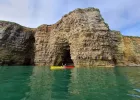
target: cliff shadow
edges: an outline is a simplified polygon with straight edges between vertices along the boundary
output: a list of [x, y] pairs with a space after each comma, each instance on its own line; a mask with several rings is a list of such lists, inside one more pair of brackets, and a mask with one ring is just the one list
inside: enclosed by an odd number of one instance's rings
[[[35, 38], [33, 33], [26, 42], [25, 40], [25, 42], [27, 45], [26, 44], [27, 49], [24, 51], [26, 55], [25, 54], [23, 65], [34, 65], [35, 52], [34, 54], [35, 47], [34, 42], [35, 44]], [[27, 43], [28, 43], [29, 44], [27, 44]]]

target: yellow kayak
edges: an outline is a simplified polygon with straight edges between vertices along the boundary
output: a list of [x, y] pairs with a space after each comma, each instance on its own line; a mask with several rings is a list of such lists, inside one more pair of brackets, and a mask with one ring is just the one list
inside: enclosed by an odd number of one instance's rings
[[63, 66], [51, 66], [50, 70], [51, 69], [65, 69], [65, 67]]
[[73, 66], [51, 66], [50, 70], [51, 69], [71, 69], [75, 67]]

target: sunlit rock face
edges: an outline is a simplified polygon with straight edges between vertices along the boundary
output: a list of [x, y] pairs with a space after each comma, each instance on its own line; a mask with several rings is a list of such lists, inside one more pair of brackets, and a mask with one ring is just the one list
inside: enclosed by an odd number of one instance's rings
[[11, 22], [4, 21], [0, 21], [0, 65], [29, 65], [33, 64], [34, 60], [34, 30], [32, 29], [21, 26], [18, 24]]
[[140, 66], [140, 37], [125, 36], [123, 37], [124, 45], [124, 63], [125, 61], [124, 65], [127, 66]]
[[46, 61], [47, 57], [46, 54], [48, 50], [48, 48], [47, 47], [50, 34], [51, 26], [49, 25], [43, 25], [39, 26], [36, 30], [35, 35], [35, 60], [34, 58], [35, 65], [44, 66], [42, 65], [47, 65]]
[[108, 25], [104, 21], [101, 15], [99, 10], [95, 8], [86, 8], [84, 9], [77, 9], [65, 15], [56, 23], [52, 25], [42, 25], [34, 29], [24, 27], [12, 22], [0, 21], [0, 65], [29, 65], [43, 66], [60, 65], [73, 65], [77, 67], [86, 67], [103, 66], [107, 67], [118, 66], [140, 66], [140, 38], [138, 37], [132, 37], [124, 36], [118, 31], [114, 31], [110, 30]]
[[[51, 31], [49, 32], [44, 32], [44, 30], [42, 30], [39, 34], [41, 35], [43, 31], [45, 35], [46, 36], [42, 35], [43, 37], [39, 39], [36, 35], [37, 44], [36, 47], [38, 48], [38, 42], [41, 47], [38, 49], [43, 49], [40, 51], [40, 55], [39, 57], [44, 60], [42, 60], [37, 62], [37, 64], [42, 65], [42, 63], [45, 65], [59, 65], [67, 63], [69, 64], [73, 64], [76, 66], [113, 66], [118, 63], [117, 62], [121, 61], [122, 58], [118, 58], [121, 56], [122, 52], [121, 50], [120, 55], [114, 54], [114, 52], [118, 52], [119, 54], [119, 49], [118, 49], [121, 39], [121, 34], [117, 34], [117, 32], [112, 32], [110, 31], [108, 26], [104, 21], [98, 9], [92, 8], [88, 8], [84, 9], [77, 9], [62, 17], [62, 19], [60, 20], [55, 24], [51, 26]], [[44, 41], [40, 44], [39, 42], [40, 40]], [[38, 35], [38, 32], [35, 33]]]

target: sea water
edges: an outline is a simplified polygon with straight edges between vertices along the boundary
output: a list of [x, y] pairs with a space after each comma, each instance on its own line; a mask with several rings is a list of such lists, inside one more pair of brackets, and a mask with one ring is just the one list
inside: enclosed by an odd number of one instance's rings
[[140, 100], [140, 67], [126, 67], [104, 68], [96, 68], [98, 67], [90, 68], [77, 68], [65, 70], [52, 70], [51, 71], [49, 67], [19, 66], [1, 66], [0, 69], [0, 100]]

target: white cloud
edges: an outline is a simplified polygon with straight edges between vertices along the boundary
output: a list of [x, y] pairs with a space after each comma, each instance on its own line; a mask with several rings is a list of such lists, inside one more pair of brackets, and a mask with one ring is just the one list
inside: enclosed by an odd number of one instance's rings
[[[30, 16], [31, 16], [33, 20], [31, 22], [33, 23], [33, 27], [36, 27], [42, 24], [51, 24], [56, 23], [56, 20], [57, 22], [60, 18], [59, 19], [59, 15], [58, 13], [57, 15], [58, 11], [60, 5], [62, 8], [61, 1], [63, 0], [58, 1], [54, 0], [31, 0], [30, 3], [30, 9], [31, 7]], [[58, 12], [63, 13], [61, 10]]]
[[140, 22], [140, 10], [139, 6], [140, 2], [139, 0], [115, 0], [117, 1], [111, 0], [106, 0], [106, 1], [103, 5], [99, 6], [101, 5], [98, 5], [101, 10], [102, 13], [105, 19], [109, 24], [109, 25], [112, 29], [123, 30], [125, 28], [126, 28], [131, 25], [136, 24], [139, 20]]
[[[72, 0], [73, 4], [74, 5], [70, 5], [68, 6], [72, 8], [81, 7], [95, 7], [100, 9], [102, 15], [105, 20], [109, 25], [111, 29], [115, 30], [119, 30], [123, 33], [125, 31], [124, 35], [125, 34], [127, 34], [126, 31], [129, 28], [134, 27], [138, 27], [134, 25], [140, 22], [140, 6], [139, 8], [140, 1], [138, 0], [82, 0], [84, 1], [78, 0], [74, 1]], [[129, 35], [134, 35], [136, 31], [131, 34], [129, 32]], [[137, 30], [137, 34], [139, 32], [140, 34], [140, 31]], [[75, 1], [79, 1], [78, 3]], [[88, 2], [83, 2], [86, 1]]]
[[16, 22], [21, 24], [22, 25], [30, 26], [28, 25], [29, 17], [29, 12], [28, 8], [29, 4], [28, 0], [10, 0], [5, 3], [1, 3], [0, 6], [0, 12], [1, 12], [0, 16], [0, 20], [6, 20]]
[[134, 28], [131, 30], [132, 34], [128, 33], [129, 28], [135, 27], [138, 27], [134, 25], [140, 23], [140, 6], [139, 8], [140, 1], [138, 0], [1, 0], [0, 3], [0, 12], [1, 12], [0, 16], [0, 20], [4, 20], [13, 21], [25, 26], [36, 27], [42, 24], [52, 24], [56, 22], [65, 14], [77, 8], [95, 7], [100, 9], [102, 15], [105, 20], [109, 25], [111, 29], [116, 30], [121, 30], [122, 34], [124, 31], [124, 34], [134, 35], [136, 33], [140, 32], [139, 30], [137, 30], [133, 32]]

